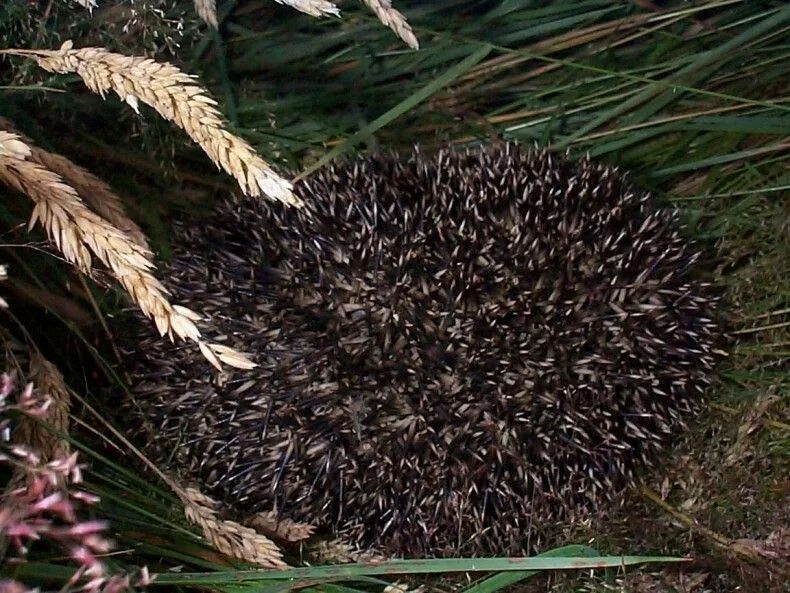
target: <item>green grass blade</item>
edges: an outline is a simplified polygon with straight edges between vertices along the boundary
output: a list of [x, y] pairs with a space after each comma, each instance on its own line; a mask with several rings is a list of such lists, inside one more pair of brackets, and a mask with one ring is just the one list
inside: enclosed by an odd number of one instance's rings
[[699, 160], [668, 167], [654, 172], [650, 176], [658, 177], [709, 167], [741, 160], [755, 156], [768, 153], [785, 151], [790, 148], [790, 142], [782, 142], [771, 145], [737, 152]]
[[[539, 571], [520, 571], [500, 572], [481, 581], [465, 589], [462, 593], [492, 593], [539, 574]], [[565, 557], [569, 556], [584, 557], [599, 557], [600, 555], [598, 551], [588, 546], [578, 545], [572, 545], [558, 548], [536, 555], [536, 557]]]
[[387, 125], [402, 115], [410, 111], [420, 103], [463, 74], [486, 57], [493, 48], [487, 44], [478, 48], [463, 60], [392, 108], [333, 149], [304, 171], [302, 175], [307, 175], [317, 170], [348, 150], [369, 137], [378, 130]]
[[[415, 574], [436, 574], [458, 572], [511, 572], [520, 573], [540, 571], [611, 569], [653, 563], [675, 563], [688, 562], [686, 558], [654, 556], [564, 556], [552, 557], [547, 553], [542, 556], [523, 558], [467, 558], [424, 560], [400, 560], [383, 562], [309, 567], [284, 570], [245, 570], [203, 573], [156, 573], [153, 586], [220, 586], [285, 581], [290, 587], [299, 585], [299, 581], [322, 581], [357, 580], [366, 577], [381, 575]], [[73, 568], [43, 563], [29, 562], [1, 569], [0, 574], [19, 579], [33, 578], [46, 582], [67, 580], [74, 572]]]
[[[634, 97], [600, 115], [587, 124], [578, 129], [558, 144], [558, 148], [564, 148], [570, 143], [602, 125], [655, 97], [654, 101], [640, 111], [634, 117], [636, 121], [642, 121], [663, 108], [677, 97], [676, 90], [671, 87], [675, 83], [681, 84], [685, 87], [692, 85], [722, 65], [733, 56], [738, 48], [759, 37], [790, 19], [790, 7], [786, 7], [775, 12], [772, 16], [761, 21], [715, 49], [701, 54], [698, 59], [665, 82], [650, 85], [643, 91]], [[712, 69], [705, 70], [708, 65]]]
[[593, 569], [614, 568], [651, 563], [675, 563], [688, 561], [684, 558], [653, 556], [604, 556], [592, 558], [579, 556], [569, 557], [535, 557], [525, 558], [494, 558], [418, 560], [398, 560], [378, 563], [323, 566], [290, 569], [281, 571], [261, 570], [208, 573], [174, 574], [158, 574], [156, 585], [206, 585], [232, 582], [263, 581], [289, 579], [352, 579], [362, 576], [408, 574], [431, 574], [455, 572], [479, 572]]

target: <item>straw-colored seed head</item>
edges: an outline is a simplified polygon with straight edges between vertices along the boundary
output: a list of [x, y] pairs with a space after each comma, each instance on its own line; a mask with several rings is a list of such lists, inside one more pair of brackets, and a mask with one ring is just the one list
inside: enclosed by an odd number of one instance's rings
[[274, 536], [289, 542], [297, 542], [309, 539], [315, 533], [315, 526], [281, 517], [273, 511], [255, 513], [245, 521], [247, 526], [254, 528], [259, 532], [266, 533], [270, 533]]
[[197, 314], [184, 307], [175, 308], [169, 301], [167, 291], [151, 272], [154, 268], [147, 250], [134, 242], [125, 234], [86, 206], [73, 187], [64, 183], [61, 177], [49, 169], [30, 159], [37, 149], [26, 144], [19, 135], [0, 130], [0, 180], [29, 197], [35, 204], [29, 225], [31, 229], [38, 221], [67, 260], [86, 274], [91, 273], [94, 256], [106, 266], [147, 318], [153, 319], [161, 336], [177, 337], [197, 342], [203, 352], [210, 351], [214, 355], [206, 358], [219, 369], [223, 363], [247, 370], [255, 365], [243, 354], [224, 346], [204, 341], [196, 324]]
[[304, 13], [314, 17], [333, 16], [340, 16], [339, 8], [332, 2], [325, 0], [276, 0], [278, 3], [289, 6]]
[[4, 156], [22, 160], [30, 156], [31, 152], [29, 146], [24, 143], [18, 135], [4, 130], [0, 130], [0, 156]]
[[34, 145], [31, 140], [18, 132], [11, 121], [0, 117], [0, 130], [16, 134], [26, 145], [29, 152], [27, 156], [30, 160], [39, 164], [60, 176], [99, 215], [122, 231], [150, 255], [150, 251], [145, 235], [136, 223], [127, 216], [121, 200], [106, 183], [87, 170], [77, 165], [63, 156], [46, 151]]
[[218, 27], [218, 23], [216, 7], [216, 0], [194, 0], [194, 4], [195, 10], [202, 20], [210, 26], [216, 29]]
[[393, 7], [390, 0], [362, 0], [370, 8], [383, 24], [392, 30], [411, 48], [416, 50], [419, 49], [419, 42], [414, 34], [412, 29], [403, 14]]
[[219, 506], [217, 502], [194, 488], [187, 488], [179, 493], [184, 504], [184, 511], [187, 519], [201, 528], [206, 539], [221, 553], [261, 566], [280, 569], [288, 567], [282, 559], [282, 554], [276, 544], [266, 537], [258, 533], [253, 529], [232, 521], [219, 519], [217, 515]]
[[147, 58], [126, 56], [95, 47], [73, 49], [71, 42], [67, 42], [58, 50], [6, 50], [7, 53], [33, 57], [41, 67], [50, 72], [79, 74], [90, 90], [104, 97], [110, 92], [114, 92], [124, 101], [137, 110], [138, 101], [149, 105], [163, 117], [181, 128], [202, 148], [215, 164], [233, 176], [246, 194], [255, 197], [264, 195], [291, 205], [299, 205], [299, 200], [293, 195], [291, 183], [276, 174], [248, 143], [226, 129], [214, 100], [209, 97], [207, 91], [195, 83], [194, 79], [169, 63], [159, 63]]

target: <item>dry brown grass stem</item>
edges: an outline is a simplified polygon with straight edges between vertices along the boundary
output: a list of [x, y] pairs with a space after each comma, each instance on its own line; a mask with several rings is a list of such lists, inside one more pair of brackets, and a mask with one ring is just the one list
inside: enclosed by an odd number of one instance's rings
[[204, 22], [215, 29], [218, 28], [218, 23], [216, 5], [216, 0], [194, 0], [194, 7], [196, 12]]
[[419, 43], [411, 28], [403, 14], [393, 7], [390, 0], [362, 0], [375, 14], [382, 23], [391, 29], [411, 48], [416, 50], [419, 49]]
[[272, 511], [257, 513], [248, 518], [245, 522], [246, 525], [253, 528], [258, 532], [290, 542], [296, 542], [303, 541], [310, 538], [313, 534], [315, 530], [315, 526], [304, 523], [296, 522], [290, 519], [278, 517], [277, 513]]
[[218, 551], [229, 556], [251, 563], [266, 567], [280, 569], [287, 568], [287, 564], [282, 559], [282, 554], [276, 544], [266, 537], [258, 533], [253, 529], [235, 522], [218, 518], [218, 503], [195, 488], [186, 488], [181, 493], [185, 514], [188, 520], [199, 526], [203, 532], [205, 537]]
[[113, 191], [110, 186], [87, 170], [75, 164], [67, 158], [44, 150], [34, 145], [31, 140], [16, 130], [12, 122], [0, 116], [0, 129], [14, 133], [30, 148], [30, 160], [39, 164], [57, 174], [70, 186], [76, 190], [80, 197], [84, 201], [99, 215], [125, 233], [131, 239], [145, 250], [149, 250], [146, 236], [136, 223], [129, 218], [124, 209], [121, 200]]
[[244, 355], [224, 346], [204, 341], [195, 323], [201, 316], [188, 308], [170, 304], [166, 290], [150, 271], [154, 268], [147, 251], [133, 242], [123, 233], [87, 207], [72, 187], [68, 185], [54, 172], [30, 160], [31, 148], [17, 135], [0, 130], [0, 180], [31, 198], [35, 205], [29, 226], [39, 222], [69, 262], [77, 266], [82, 272], [90, 274], [93, 254], [108, 268], [144, 314], [154, 320], [160, 335], [191, 340], [197, 343], [205, 357], [218, 369], [224, 363], [239, 368], [251, 368], [255, 365]]
[[193, 78], [169, 63], [160, 63], [144, 57], [126, 56], [95, 47], [75, 49], [68, 40], [59, 50], [2, 50], [0, 53], [33, 57], [44, 70], [59, 73], [75, 73], [81, 77], [90, 90], [104, 97], [112, 91], [137, 111], [139, 102], [149, 105], [163, 117], [183, 129], [206, 153], [216, 165], [235, 177], [244, 192], [252, 196], [264, 195], [294, 205], [300, 204], [292, 192], [291, 183], [276, 174], [266, 162], [258, 156], [249, 144], [226, 129], [215, 102], [202, 87], [196, 84]]
[[340, 16], [339, 8], [334, 3], [326, 0], [276, 0], [278, 3], [286, 5], [307, 14], [315, 17], [332, 16]]

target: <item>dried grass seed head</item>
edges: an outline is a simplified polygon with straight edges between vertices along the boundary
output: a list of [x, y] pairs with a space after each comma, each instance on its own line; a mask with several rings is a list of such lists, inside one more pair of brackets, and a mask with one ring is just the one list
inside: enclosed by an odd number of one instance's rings
[[152, 273], [154, 266], [146, 249], [133, 241], [124, 233], [87, 207], [75, 190], [54, 172], [33, 160], [34, 155], [40, 155], [42, 151], [29, 145], [17, 134], [0, 130], [0, 181], [29, 197], [35, 203], [28, 227], [40, 223], [67, 261], [84, 273], [91, 274], [94, 256], [104, 264], [146, 317], [153, 320], [160, 336], [176, 337], [196, 342], [201, 352], [217, 369], [222, 369], [222, 363], [239, 368], [250, 369], [255, 365], [247, 356], [225, 345], [203, 340], [196, 323], [201, 317], [189, 308], [171, 304], [168, 291]]
[[141, 101], [156, 110], [161, 116], [184, 130], [196, 144], [200, 146], [213, 162], [235, 178], [245, 194], [256, 197], [262, 195], [293, 205], [300, 204], [292, 192], [291, 183], [275, 173], [247, 142], [227, 130], [215, 102], [204, 88], [195, 83], [195, 79], [171, 64], [142, 57], [126, 56], [95, 47], [74, 49], [71, 42], [67, 40], [59, 50], [5, 50], [1, 53], [31, 57], [46, 71], [61, 73], [75, 73], [80, 76], [90, 90], [104, 97], [113, 91], [136, 111]]

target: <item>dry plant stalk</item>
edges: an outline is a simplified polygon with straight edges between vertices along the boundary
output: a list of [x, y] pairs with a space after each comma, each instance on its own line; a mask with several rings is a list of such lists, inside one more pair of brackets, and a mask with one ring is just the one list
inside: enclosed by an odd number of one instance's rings
[[266, 567], [280, 569], [287, 568], [287, 564], [282, 559], [282, 554], [276, 544], [253, 529], [232, 521], [219, 519], [217, 515], [218, 511], [218, 503], [195, 488], [187, 488], [179, 492], [183, 502], [185, 515], [187, 519], [201, 528], [205, 537], [218, 551], [229, 556], [251, 563]]
[[305, 523], [296, 522], [290, 519], [278, 517], [277, 513], [270, 511], [257, 513], [251, 516], [245, 521], [245, 525], [253, 528], [260, 533], [269, 534], [273, 536], [289, 542], [299, 542], [310, 538], [313, 534], [315, 530], [315, 526]]
[[75, 164], [63, 156], [48, 152], [34, 145], [30, 139], [18, 132], [12, 122], [0, 116], [0, 129], [16, 134], [30, 149], [30, 160], [39, 164], [57, 174], [69, 185], [76, 190], [80, 197], [84, 201], [99, 215], [125, 233], [131, 239], [146, 251], [150, 251], [146, 236], [136, 223], [129, 218], [124, 209], [121, 200], [105, 182], [87, 170]]
[[29, 226], [39, 221], [67, 260], [85, 273], [90, 274], [93, 254], [106, 266], [147, 317], [153, 319], [160, 334], [191, 340], [197, 343], [205, 357], [218, 369], [223, 363], [246, 370], [255, 366], [246, 356], [230, 348], [203, 340], [195, 322], [200, 316], [188, 308], [171, 304], [167, 298], [167, 291], [151, 273], [154, 266], [147, 251], [130, 240], [127, 236], [87, 207], [73, 188], [63, 182], [59, 176], [48, 169], [30, 160], [31, 148], [17, 135], [0, 130], [0, 180], [31, 198], [35, 204]]
[[218, 29], [218, 22], [216, 6], [216, 0], [194, 0], [194, 7], [197, 14], [203, 21], [214, 29]]
[[403, 14], [393, 7], [390, 0], [362, 0], [375, 14], [381, 22], [395, 32], [397, 36], [407, 44], [411, 48], [415, 50], [419, 49], [419, 42], [414, 34], [412, 29]]
[[281, 4], [286, 5], [314, 17], [321, 17], [329, 15], [340, 17], [340, 12], [337, 6], [332, 2], [325, 0], [275, 0]]
[[184, 130], [206, 153], [216, 165], [235, 177], [243, 191], [250, 196], [264, 195], [292, 205], [301, 203], [292, 192], [291, 183], [276, 174], [248, 143], [226, 129], [214, 100], [209, 97], [207, 91], [195, 83], [193, 78], [169, 63], [159, 63], [147, 58], [121, 55], [96, 47], [74, 49], [71, 42], [67, 41], [57, 50], [2, 50], [1, 53], [31, 57], [45, 70], [58, 73], [75, 73], [81, 77], [90, 90], [104, 97], [111, 90], [137, 111], [139, 101], [149, 105], [163, 117]]

